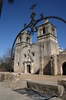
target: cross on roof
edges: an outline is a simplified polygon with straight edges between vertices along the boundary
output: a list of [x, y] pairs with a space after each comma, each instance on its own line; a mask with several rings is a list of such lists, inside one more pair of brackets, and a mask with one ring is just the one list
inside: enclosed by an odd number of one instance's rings
[[37, 4], [34, 4], [34, 1], [33, 4], [31, 8], [29, 9], [32, 9], [34, 12], [34, 9]]

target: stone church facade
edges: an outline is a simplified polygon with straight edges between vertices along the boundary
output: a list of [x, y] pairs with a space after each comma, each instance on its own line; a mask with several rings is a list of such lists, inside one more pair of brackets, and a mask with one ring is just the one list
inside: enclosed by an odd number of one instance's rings
[[34, 42], [32, 45], [32, 39], [31, 35], [29, 35], [26, 31], [25, 29], [17, 39], [16, 47], [15, 51], [14, 62], [14, 72], [30, 73], [42, 74], [47, 75], [55, 75], [59, 74], [62, 75], [66, 75], [66, 50], [64, 51], [60, 49], [59, 48], [58, 41], [57, 37], [56, 28], [47, 18], [45, 22], [44, 23], [44, 24], [38, 26], [38, 34], [37, 41], [36, 45]]

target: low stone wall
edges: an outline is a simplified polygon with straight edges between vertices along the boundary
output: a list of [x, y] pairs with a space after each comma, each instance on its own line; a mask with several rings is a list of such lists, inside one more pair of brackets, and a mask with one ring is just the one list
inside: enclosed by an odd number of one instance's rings
[[66, 100], [66, 80], [60, 80], [59, 79], [58, 84], [51, 83], [47, 82], [49, 83], [46, 82], [42, 84], [40, 83], [35, 82], [27, 81], [27, 87], [31, 89], [40, 94], [47, 95], [57, 96], [58, 97], [64, 99], [62, 100]]
[[58, 96], [58, 86], [56, 85], [43, 84], [32, 82], [27, 81], [27, 87], [35, 91], [35, 92], [39, 92], [37, 93], [41, 94], [48, 95], [46, 94], [54, 96]]
[[66, 79], [62, 79], [64, 80], [58, 80], [58, 85], [59, 89], [60, 97], [64, 99], [62, 100], [66, 100]]
[[0, 81], [15, 81], [19, 80], [20, 76], [20, 74], [18, 73], [0, 73]]
[[62, 79], [64, 80], [58, 80], [58, 84], [64, 87], [64, 88], [66, 92], [66, 79]]
[[27, 82], [25, 81], [14, 81], [10, 82], [6, 81], [7, 82], [0, 82], [0, 85], [10, 89], [13, 90], [18, 89], [27, 88]]
[[27, 82], [26, 81], [22, 81], [18, 80], [20, 79], [20, 73], [0, 73], [0, 82], [1, 80], [0, 85], [1, 85], [7, 88], [9, 88], [13, 90], [17, 89], [26, 88], [27, 88]]
[[3, 74], [0, 74], [0, 81], [3, 81]]

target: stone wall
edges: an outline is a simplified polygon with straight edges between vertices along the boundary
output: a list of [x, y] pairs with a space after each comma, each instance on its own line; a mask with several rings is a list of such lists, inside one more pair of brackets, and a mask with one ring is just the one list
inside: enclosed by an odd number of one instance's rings
[[57, 74], [62, 75], [63, 74], [63, 70], [62, 67], [64, 62], [65, 64], [66, 60], [66, 52], [63, 52], [58, 55], [57, 56], [57, 72], [58, 70]]
[[57, 55], [52, 55], [51, 58], [51, 75], [57, 75]]
[[66, 79], [62, 79], [61, 81], [59, 78], [58, 83], [58, 85], [60, 97], [64, 100], [66, 100]]
[[36, 92], [39, 94], [45, 95], [49, 94], [47, 95], [58, 96], [58, 85], [51, 84], [53, 85], [50, 84], [52, 83], [47, 84], [49, 83], [44, 83], [44, 84], [36, 82], [27, 81], [27, 87]]
[[[40, 46], [37, 44], [27, 44], [27, 42], [24, 46], [23, 44], [21, 45], [17, 45], [16, 47], [15, 54], [14, 67], [14, 71], [17, 72], [23, 72], [21, 73], [25, 72], [25, 64], [26, 62], [26, 66], [27, 68], [27, 64], [29, 65], [31, 66], [31, 73], [35, 73], [39, 70], [40, 64]], [[31, 63], [28, 64], [28, 62], [29, 61], [32, 63], [30, 64]], [[27, 69], [26, 68], [26, 73], [27, 73]], [[19, 61], [19, 65], [18, 67], [18, 63]], [[34, 54], [34, 55], [33, 56], [33, 54]]]
[[48, 57], [49, 56], [44, 56], [44, 63], [43, 74], [47, 75], [51, 75], [51, 67], [50, 60], [50, 56]]

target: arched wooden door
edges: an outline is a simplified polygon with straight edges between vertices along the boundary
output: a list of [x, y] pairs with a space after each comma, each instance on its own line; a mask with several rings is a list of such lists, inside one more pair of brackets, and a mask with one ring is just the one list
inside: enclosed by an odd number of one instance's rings
[[64, 62], [62, 67], [63, 71], [63, 75], [66, 75], [66, 62]]

